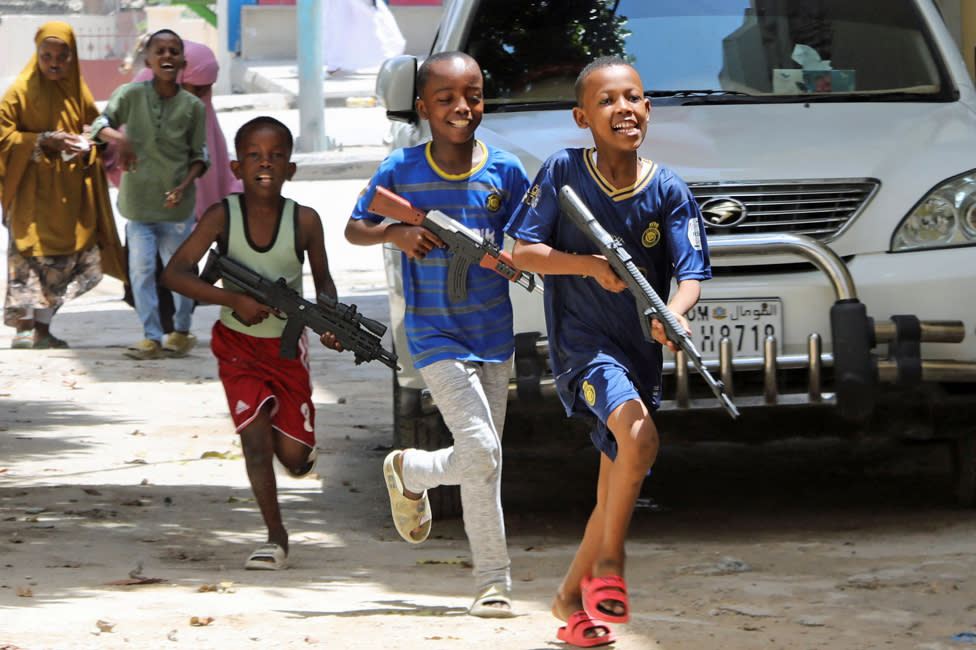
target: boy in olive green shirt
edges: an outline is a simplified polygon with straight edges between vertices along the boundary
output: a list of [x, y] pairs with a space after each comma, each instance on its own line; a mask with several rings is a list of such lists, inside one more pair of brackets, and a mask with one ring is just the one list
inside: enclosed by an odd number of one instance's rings
[[125, 355], [136, 360], [185, 356], [196, 343], [196, 337], [190, 333], [193, 301], [181, 295], [174, 295], [174, 330], [163, 346], [155, 272], [157, 252], [165, 265], [192, 230], [195, 219], [195, 179], [203, 174], [210, 164], [206, 144], [206, 111], [203, 102], [180, 86], [178, 77], [185, 64], [182, 39], [171, 30], [159, 30], [148, 40], [146, 65], [154, 72], [152, 81], [129, 83], [114, 91], [103, 113], [92, 125], [92, 138], [119, 144], [119, 162], [123, 172], [120, 185], [118, 209], [127, 219], [126, 231], [129, 271], [135, 308], [143, 325], [144, 339], [126, 349]]

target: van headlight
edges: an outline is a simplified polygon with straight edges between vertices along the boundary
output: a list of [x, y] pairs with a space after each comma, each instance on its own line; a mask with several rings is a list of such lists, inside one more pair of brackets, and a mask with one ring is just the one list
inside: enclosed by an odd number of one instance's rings
[[971, 172], [939, 185], [920, 201], [898, 226], [894, 233], [891, 245], [891, 252], [976, 244], [976, 172]]

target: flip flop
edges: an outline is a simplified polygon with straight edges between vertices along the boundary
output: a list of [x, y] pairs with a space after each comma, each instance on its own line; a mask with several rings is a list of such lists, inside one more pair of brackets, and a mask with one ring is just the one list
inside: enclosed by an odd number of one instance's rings
[[[626, 584], [622, 577], [610, 574], [593, 578], [586, 576], [581, 581], [582, 596], [585, 612], [592, 618], [596, 620], [614, 623], [627, 623], [630, 618]], [[622, 603], [625, 609], [624, 614], [617, 614], [599, 605], [605, 601], [613, 601]]]
[[33, 344], [33, 349], [57, 349], [68, 348], [70, 347], [67, 342], [50, 334]]
[[[609, 627], [594, 620], [584, 610], [578, 610], [571, 615], [567, 621], [567, 625], [559, 628], [557, 632], [557, 639], [576, 647], [587, 648], [611, 644], [616, 641], [615, 635]], [[598, 629], [604, 630], [604, 634], [590, 637], [585, 636], [587, 631]]]
[[261, 546], [252, 553], [248, 558], [245, 564], [245, 568], [251, 570], [277, 570], [284, 569], [287, 565], [287, 556], [285, 551], [280, 545], [272, 543], [268, 543]]
[[[502, 586], [493, 583], [480, 592], [467, 612], [471, 615], [483, 618], [510, 618], [515, 616], [512, 608], [512, 604], [509, 590]], [[490, 603], [503, 603], [505, 607], [490, 606]]]
[[[403, 450], [393, 450], [384, 458], [383, 471], [389, 495], [392, 515], [396, 529], [403, 539], [410, 543], [417, 544], [426, 540], [432, 525], [429, 500], [426, 492], [417, 500], [410, 499], [405, 496], [402, 482], [395, 468], [395, 460], [398, 454], [402, 454]], [[419, 527], [419, 533], [412, 532]]]
[[17, 331], [12, 340], [11, 348], [16, 349], [29, 349], [34, 348], [34, 330], [23, 330], [21, 331]]

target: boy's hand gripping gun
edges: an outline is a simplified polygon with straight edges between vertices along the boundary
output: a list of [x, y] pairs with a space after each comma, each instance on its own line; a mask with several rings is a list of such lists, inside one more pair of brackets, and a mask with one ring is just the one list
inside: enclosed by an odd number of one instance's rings
[[[319, 335], [328, 331], [333, 333], [343, 349], [354, 351], [356, 365], [376, 359], [391, 368], [397, 369], [397, 355], [384, 349], [379, 342], [388, 328], [381, 323], [368, 318], [357, 312], [356, 305], [346, 305], [324, 293], [317, 295], [318, 304], [308, 301], [288, 286], [283, 278], [271, 281], [250, 269], [221, 254], [212, 248], [200, 276], [205, 281], [212, 284], [219, 278], [234, 284], [257, 301], [272, 308], [286, 318], [287, 322], [281, 337], [280, 354], [283, 359], [296, 359], [298, 341], [306, 325]], [[243, 322], [235, 312], [234, 317]]]
[[462, 301], [467, 298], [467, 276], [470, 265], [476, 262], [482, 267], [492, 270], [529, 291], [543, 291], [534, 274], [516, 268], [509, 253], [501, 249], [490, 239], [482, 236], [438, 210], [424, 212], [413, 207], [409, 201], [381, 186], [377, 186], [375, 194], [368, 208], [369, 212], [409, 224], [427, 228], [444, 242], [453, 255], [449, 265], [448, 297], [453, 304]]
[[560, 208], [584, 234], [596, 244], [616, 274], [624, 281], [635, 298], [645, 338], [653, 341], [651, 319], [659, 320], [663, 325], [668, 339], [677, 344], [693, 363], [700, 374], [709, 385], [715, 396], [733, 419], [740, 414], [726, 392], [723, 382], [712, 377], [705, 365], [691, 338], [647, 280], [638, 270], [631, 257], [620, 241], [612, 237], [599, 223], [588, 208], [569, 185], [564, 185], [559, 192]]

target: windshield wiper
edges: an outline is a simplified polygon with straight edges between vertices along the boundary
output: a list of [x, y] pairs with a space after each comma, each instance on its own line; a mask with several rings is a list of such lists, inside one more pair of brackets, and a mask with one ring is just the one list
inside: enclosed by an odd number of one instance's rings
[[[901, 91], [895, 91], [876, 93], [860, 93], [856, 92], [779, 94], [749, 95], [745, 93], [731, 91], [727, 92], [688, 96], [681, 102], [682, 106], [707, 104], [814, 103], [873, 102], [881, 102], [946, 101], [944, 93], [928, 93]], [[958, 93], [949, 93], [951, 101], [958, 98]]]
[[533, 101], [529, 100], [521, 101], [497, 103], [485, 102], [485, 112], [511, 112], [530, 111], [553, 110], [565, 110], [576, 106], [575, 100], [565, 99], [567, 100], [555, 100]]
[[690, 90], [644, 90], [645, 97], [684, 97], [707, 96], [739, 96], [750, 97], [749, 94], [737, 91], [708, 89]]

